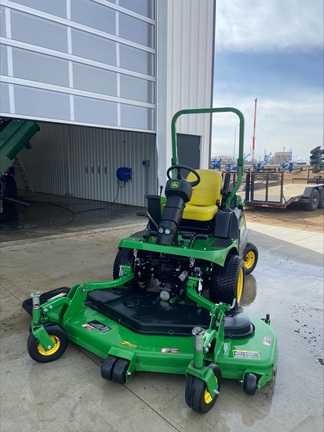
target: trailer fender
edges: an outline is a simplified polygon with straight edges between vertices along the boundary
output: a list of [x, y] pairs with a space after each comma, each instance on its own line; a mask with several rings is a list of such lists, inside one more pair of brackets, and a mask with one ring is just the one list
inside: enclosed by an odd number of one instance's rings
[[303, 198], [306, 199], [310, 198], [312, 194], [314, 189], [316, 189], [320, 192], [323, 188], [323, 185], [313, 185], [315, 186], [310, 186], [306, 187], [303, 193]]

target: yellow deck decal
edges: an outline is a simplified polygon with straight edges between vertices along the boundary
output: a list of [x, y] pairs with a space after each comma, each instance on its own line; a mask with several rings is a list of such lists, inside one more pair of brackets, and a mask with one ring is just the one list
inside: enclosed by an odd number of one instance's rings
[[127, 341], [123, 341], [122, 340], [121, 345], [126, 345], [130, 347], [131, 348], [137, 348], [137, 345], [135, 344], [133, 344]]

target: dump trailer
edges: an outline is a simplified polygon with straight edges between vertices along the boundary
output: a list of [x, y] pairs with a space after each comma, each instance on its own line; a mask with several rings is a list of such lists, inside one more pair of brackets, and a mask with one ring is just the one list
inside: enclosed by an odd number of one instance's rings
[[245, 193], [245, 204], [249, 207], [286, 208], [291, 204], [297, 202], [303, 204], [306, 210], [313, 211], [319, 208], [324, 208], [324, 183], [310, 184], [305, 185], [301, 184], [285, 184], [284, 179], [285, 172], [253, 172], [246, 172]]
[[17, 199], [17, 188], [13, 173], [12, 167], [14, 160], [22, 149], [28, 146], [30, 139], [39, 131], [39, 127], [34, 121], [3, 118], [0, 121], [0, 209], [3, 209], [3, 202], [8, 202], [23, 203]]

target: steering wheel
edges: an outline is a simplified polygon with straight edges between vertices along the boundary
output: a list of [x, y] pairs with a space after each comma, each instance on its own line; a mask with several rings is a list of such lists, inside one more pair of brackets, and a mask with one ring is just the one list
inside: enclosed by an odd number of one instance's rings
[[194, 174], [197, 179], [191, 182], [188, 182], [192, 187], [197, 186], [200, 182], [200, 176], [197, 171], [192, 168], [188, 166], [182, 165], [172, 165], [167, 171], [167, 178], [172, 181], [172, 177], [170, 176], [170, 172], [174, 170], [178, 171], [177, 172], [177, 180], [183, 180], [187, 181], [183, 176], [181, 171], [184, 170], [186, 170]]

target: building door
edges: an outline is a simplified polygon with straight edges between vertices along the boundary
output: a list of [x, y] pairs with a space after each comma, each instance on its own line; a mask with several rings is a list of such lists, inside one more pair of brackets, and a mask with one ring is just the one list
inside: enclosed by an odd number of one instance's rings
[[201, 137], [196, 135], [177, 134], [177, 148], [178, 152], [179, 164], [188, 166], [195, 169], [200, 169], [200, 145]]

